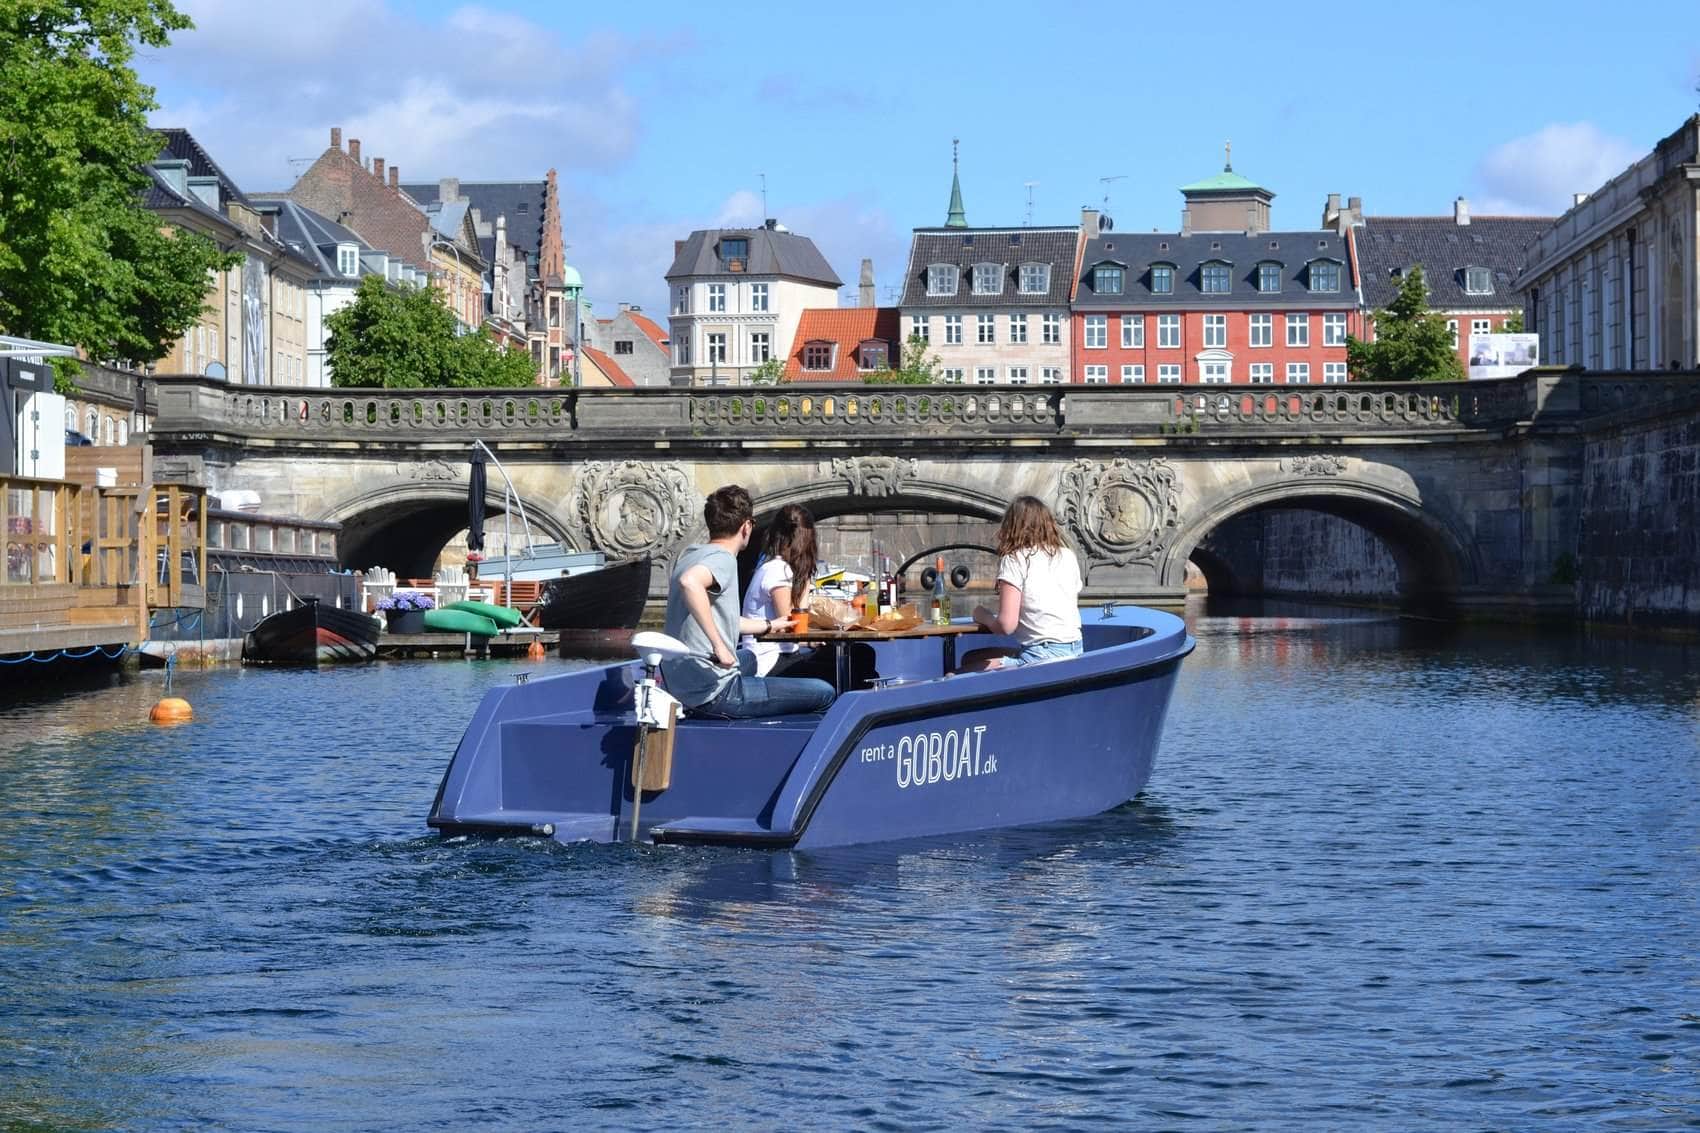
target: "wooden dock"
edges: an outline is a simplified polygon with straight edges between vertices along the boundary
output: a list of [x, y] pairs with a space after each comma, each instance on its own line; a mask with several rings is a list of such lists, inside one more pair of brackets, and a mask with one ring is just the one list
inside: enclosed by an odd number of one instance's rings
[[489, 638], [470, 634], [433, 632], [410, 634], [383, 633], [378, 640], [377, 656], [381, 658], [428, 658], [451, 659], [525, 656], [533, 640], [541, 642], [547, 652], [571, 659], [606, 661], [632, 657], [631, 630], [571, 630], [557, 631], [520, 627]]

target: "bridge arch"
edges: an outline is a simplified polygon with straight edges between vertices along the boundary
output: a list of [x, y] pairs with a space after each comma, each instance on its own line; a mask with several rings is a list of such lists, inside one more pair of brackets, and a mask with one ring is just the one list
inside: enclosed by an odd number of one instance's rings
[[1483, 573], [1473, 545], [1451, 518], [1412, 490], [1408, 491], [1378, 483], [1341, 477], [1295, 483], [1289, 480], [1259, 484], [1211, 501], [1187, 516], [1156, 565], [1161, 585], [1183, 588], [1188, 559], [1211, 580], [1233, 577], [1231, 564], [1199, 546], [1211, 532], [1235, 516], [1271, 508], [1318, 511], [1346, 520], [1379, 537], [1397, 564], [1402, 600], [1423, 604], [1445, 602], [1474, 586]]
[[[330, 506], [318, 517], [343, 524], [338, 560], [345, 568], [362, 569], [376, 565], [387, 567], [401, 577], [428, 578], [443, 547], [468, 525], [466, 484], [453, 482], [433, 483], [406, 482], [381, 485], [347, 497]], [[568, 528], [543, 501], [523, 495], [521, 499], [535, 542], [556, 541], [569, 548], [574, 545]], [[502, 528], [500, 518], [504, 513], [504, 494], [500, 486], [486, 492], [486, 538]], [[522, 532], [515, 506], [515, 538]]]
[[847, 491], [844, 479], [816, 479], [757, 494], [753, 502], [758, 525], [763, 524], [784, 505], [797, 504], [804, 506], [818, 519], [851, 514], [906, 511], [934, 511], [992, 520], [1000, 519], [1009, 501], [1003, 495], [977, 487], [939, 480], [907, 478], [899, 490], [884, 494], [863, 494]]

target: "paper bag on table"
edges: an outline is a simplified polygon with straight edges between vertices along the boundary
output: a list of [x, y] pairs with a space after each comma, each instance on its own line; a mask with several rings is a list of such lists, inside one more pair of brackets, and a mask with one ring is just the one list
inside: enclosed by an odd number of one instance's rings
[[913, 603], [905, 603], [893, 609], [885, 610], [866, 627], [881, 632], [900, 632], [914, 628], [921, 624], [922, 619], [918, 609]]
[[808, 609], [809, 613], [810, 627], [817, 630], [844, 630], [856, 625], [859, 615], [855, 608], [847, 602], [818, 595], [810, 598]]

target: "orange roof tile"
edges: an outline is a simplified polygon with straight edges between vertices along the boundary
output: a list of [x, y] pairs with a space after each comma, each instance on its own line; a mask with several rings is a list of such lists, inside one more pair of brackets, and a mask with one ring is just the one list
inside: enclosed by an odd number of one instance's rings
[[[866, 372], [858, 368], [857, 350], [862, 343], [871, 339], [883, 341], [887, 346], [888, 366], [899, 365], [901, 346], [899, 313], [897, 308], [857, 308], [808, 309], [801, 312], [797, 330], [785, 362], [784, 381], [862, 381]], [[804, 370], [803, 357], [806, 343], [825, 341], [835, 344], [832, 368], [827, 370]]]
[[588, 346], [583, 346], [584, 354], [609, 380], [613, 386], [623, 388], [636, 388], [637, 384], [611, 357], [601, 350]]
[[657, 345], [666, 346], [669, 338], [668, 332], [664, 330], [656, 323], [645, 315], [635, 311], [627, 311], [631, 321], [647, 334]]

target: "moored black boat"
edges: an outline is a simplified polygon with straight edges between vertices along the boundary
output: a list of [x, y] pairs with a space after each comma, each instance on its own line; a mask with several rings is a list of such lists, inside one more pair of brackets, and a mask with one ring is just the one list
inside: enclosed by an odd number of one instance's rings
[[242, 659], [244, 663], [306, 666], [347, 661], [366, 661], [375, 656], [380, 627], [377, 620], [359, 611], [342, 609], [310, 599], [295, 608], [277, 612], [257, 622], [243, 638]]
[[539, 624], [546, 629], [630, 629], [635, 627], [643, 614], [650, 587], [653, 560], [645, 558], [612, 564], [597, 570], [548, 580], [542, 586], [538, 610]]

